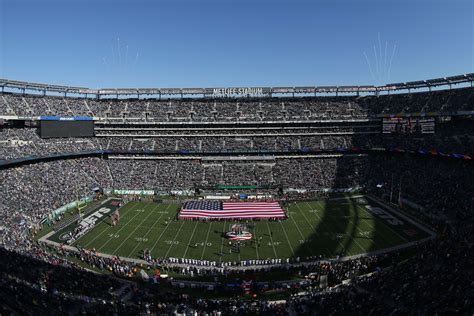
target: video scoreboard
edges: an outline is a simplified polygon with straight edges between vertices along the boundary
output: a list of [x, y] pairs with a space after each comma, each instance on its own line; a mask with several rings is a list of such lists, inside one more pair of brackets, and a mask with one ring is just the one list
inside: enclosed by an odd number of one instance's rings
[[39, 134], [41, 138], [58, 138], [65, 137], [63, 138], [74, 137], [94, 137], [94, 121], [52, 121], [44, 120], [40, 121], [39, 130]]
[[435, 118], [416, 118], [396, 117], [393, 118], [383, 118], [383, 128], [382, 132], [385, 134], [423, 134], [435, 134]]

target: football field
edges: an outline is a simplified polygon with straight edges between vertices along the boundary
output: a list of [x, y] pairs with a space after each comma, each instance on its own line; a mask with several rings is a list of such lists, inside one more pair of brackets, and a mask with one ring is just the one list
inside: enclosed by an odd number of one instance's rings
[[[236, 221], [186, 221], [174, 219], [181, 205], [152, 202], [130, 202], [120, 208], [120, 220], [118, 225], [112, 226], [107, 219], [101, 221], [89, 232], [77, 240], [74, 245], [87, 249], [94, 249], [99, 252], [124, 257], [141, 258], [145, 249], [150, 250], [153, 257], [163, 258], [167, 257], [199, 259], [221, 262], [231, 262], [250, 259], [285, 258], [320, 256], [327, 258], [335, 258], [339, 256], [348, 256], [377, 251], [413, 242], [430, 236], [430, 232], [397, 212], [363, 196], [356, 197], [342, 197], [326, 200], [293, 202], [282, 207], [288, 211], [288, 219], [280, 221], [250, 221], [246, 224], [252, 234], [252, 240], [243, 242], [239, 246], [222, 237]], [[50, 237], [52, 241], [61, 232]]]

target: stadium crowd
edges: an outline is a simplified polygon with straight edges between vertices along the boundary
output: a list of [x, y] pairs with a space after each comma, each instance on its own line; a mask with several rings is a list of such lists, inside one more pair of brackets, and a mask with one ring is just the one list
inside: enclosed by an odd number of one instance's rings
[[[330, 129], [330, 135], [297, 135], [296, 129], [276, 135], [275, 131], [244, 130], [234, 131], [206, 131], [207, 137], [198, 136], [202, 131], [162, 131], [143, 131], [108, 129], [96, 130], [102, 137], [41, 140], [32, 128], [1, 128], [0, 133], [0, 157], [5, 159], [102, 149], [129, 150], [164, 150], [231, 151], [240, 150], [331, 149], [369, 146], [436, 149], [436, 155], [413, 155], [397, 153], [363, 154], [356, 153], [313, 158], [302, 154], [294, 157], [252, 157], [238, 154], [231, 159], [215, 157], [180, 159], [170, 155], [157, 159], [134, 159], [130, 156], [61, 159], [8, 166], [0, 171], [0, 313], [40, 315], [116, 313], [121, 314], [161, 314], [190, 313], [222, 315], [372, 314], [423, 314], [470, 313], [474, 312], [473, 187], [474, 169], [470, 160], [445, 158], [441, 151], [473, 154], [472, 120], [443, 125], [436, 134], [413, 137], [372, 134], [372, 127], [363, 130], [347, 125]], [[99, 256], [93, 248], [72, 251], [65, 247], [53, 248], [40, 244], [32, 239], [51, 210], [91, 193], [92, 188], [149, 189], [162, 191], [191, 190], [218, 185], [251, 185], [275, 187], [274, 191], [283, 201], [328, 196], [324, 189], [356, 188], [379, 198], [400, 203], [411, 216], [422, 218], [437, 234], [436, 238], [406, 250], [358, 258], [327, 260], [318, 257], [273, 259], [269, 261], [225, 263], [220, 265], [203, 261], [183, 261], [179, 258], [154, 258], [145, 253], [147, 264], [127, 261], [122, 258]], [[372, 114], [425, 111], [455, 111], [469, 109], [474, 94], [472, 87], [453, 91], [359, 97], [327, 97], [204, 101], [200, 100], [94, 100], [2, 94], [0, 100], [0, 114], [25, 115], [92, 115], [111, 118], [115, 116], [167, 122], [254, 121], [288, 121], [368, 118]], [[220, 298], [197, 298], [187, 289], [174, 289], [171, 281], [145, 282], [135, 278], [144, 270], [151, 275], [156, 267], [178, 274], [219, 278], [228, 274], [241, 283], [233, 289], [218, 281], [210, 292]], [[273, 273], [297, 275], [299, 280], [291, 282], [270, 282], [258, 278]], [[284, 301], [274, 302], [262, 298], [268, 290], [292, 293]], [[165, 137], [154, 137], [159, 133], [165, 133]]]
[[[296, 265], [282, 265], [279, 269], [298, 269], [301, 276], [311, 273], [327, 276], [330, 287], [361, 274], [374, 273], [332, 290], [321, 290], [316, 281], [293, 285], [297, 291], [306, 294], [290, 297], [283, 306], [253, 300], [253, 304], [231, 300], [195, 301], [177, 296], [173, 300], [161, 301], [145, 287], [130, 295], [128, 302], [137, 302], [126, 307], [110, 297], [102, 298], [109, 289], [98, 287], [87, 295], [80, 280], [68, 285], [61, 284], [61, 273], [37, 272], [21, 260], [46, 260], [43, 270], [56, 271], [51, 265], [70, 265], [71, 257], [87, 263], [93, 268], [110, 272], [120, 277], [129, 277], [140, 268], [135, 265], [116, 258], [103, 258], [95, 256], [93, 250], [83, 250], [79, 253], [72, 254], [63, 250], [47, 251], [28, 239], [28, 232], [35, 230], [36, 225], [48, 212], [99, 185], [112, 186], [112, 174], [125, 178], [120, 184], [141, 187], [156, 183], [151, 178], [132, 176], [137, 172], [147, 173], [147, 162], [133, 163], [129, 160], [123, 161], [102, 160], [98, 158], [88, 158], [40, 163], [5, 170], [1, 173], [3, 200], [1, 204], [2, 242], [6, 256], [19, 257], [3, 263], [15, 265], [5, 267], [8, 277], [2, 278], [5, 291], [35, 291], [47, 297], [63, 308], [74, 306], [86, 296], [90, 306], [98, 305], [119, 308], [135, 308], [159, 312], [184, 309], [203, 310], [217, 309], [232, 313], [262, 311], [286, 313], [290, 311], [297, 313], [314, 309], [344, 311], [343, 307], [329, 303], [338, 297], [361, 301], [360, 311], [374, 308], [404, 312], [414, 310], [427, 313], [437, 310], [455, 311], [473, 307], [466, 291], [474, 281], [472, 274], [472, 213], [473, 207], [471, 179], [474, 175], [470, 162], [421, 157], [376, 155], [364, 158], [343, 158], [330, 160], [333, 166], [326, 161], [321, 165], [317, 159], [302, 159], [298, 162], [288, 159], [277, 165], [281, 174], [289, 173], [299, 162], [304, 171], [314, 167], [314, 174], [326, 174], [330, 188], [347, 183], [340, 179], [352, 179], [356, 184], [365, 185], [367, 190], [378, 196], [398, 195], [401, 181], [402, 197], [418, 202], [426, 210], [420, 214], [429, 218], [434, 228], [442, 235], [431, 243], [417, 246], [416, 256], [401, 264], [397, 263], [379, 271], [381, 260], [391, 262], [395, 254], [338, 262], [325, 262]], [[208, 271], [194, 261], [193, 268], [168, 267], [181, 273], [199, 275], [219, 272], [220, 266]], [[314, 181], [315, 175], [301, 178], [292, 184], [311, 186], [303, 181]], [[261, 269], [251, 264], [248, 271], [253, 272], [260, 271], [269, 272], [264, 261]], [[165, 266], [170, 259], [153, 258], [153, 262]], [[425, 291], [434, 281], [440, 290]], [[14, 256], [10, 251], [15, 251], [29, 256]], [[173, 181], [176, 185], [181, 183], [179, 174]], [[54, 284], [53, 288], [44, 287], [44, 282]], [[306, 261], [319, 258], [301, 258], [301, 263]], [[122, 286], [121, 281], [106, 281], [118, 282], [113, 289]], [[422, 306], [416, 304], [421, 300], [426, 303]], [[277, 289], [284, 285], [272, 284]], [[44, 279], [31, 279], [40, 275]], [[231, 177], [233, 172], [224, 172]], [[29, 293], [29, 298], [38, 295]], [[373, 290], [380, 287], [382, 292]], [[127, 177], [126, 170], [131, 170]], [[447, 219], [452, 224], [446, 225]]]
[[153, 99], [104, 99], [98, 100], [82, 98], [70, 98], [51, 96], [40, 96], [3, 93], [0, 97], [0, 115], [36, 116], [41, 115], [76, 116], [93, 116], [111, 119], [137, 121], [145, 120], [166, 122], [255, 121], [285, 121], [365, 118], [382, 113], [394, 114], [404, 112], [410, 113], [439, 111], [446, 112], [469, 110], [474, 96], [472, 88], [460, 88], [458, 89], [434, 91], [430, 92], [408, 93], [373, 96], [327, 96], [288, 98], [289, 97], [271, 98], [209, 99], [165, 99], [161, 100]]
[[377, 148], [399, 148], [407, 150], [439, 151], [445, 153], [470, 154], [474, 153], [474, 141], [471, 136], [473, 131], [472, 119], [450, 123], [437, 124], [437, 130], [436, 134], [414, 135], [384, 135], [380, 133], [381, 126], [379, 122], [367, 129], [363, 127], [353, 126], [345, 126], [322, 127], [324, 131], [319, 130], [313, 131], [307, 129], [303, 132], [300, 127], [285, 127], [281, 130], [274, 128], [262, 130], [258, 129], [238, 129], [225, 131], [209, 129], [204, 131], [189, 129], [185, 132], [172, 129], [152, 130], [140, 133], [131, 128], [111, 128], [96, 130], [96, 137], [88, 138], [63, 138], [41, 139], [37, 134], [35, 128], [0, 128], [0, 160], [59, 154], [76, 153], [105, 150], [124, 152], [132, 151], [175, 154], [208, 152], [235, 153], [262, 151], [285, 152], [332, 151], [356, 148], [370, 149]]
[[[360, 260], [324, 264], [300, 270], [302, 275], [311, 271], [313, 280], [304, 279], [298, 282], [273, 283], [262, 286], [262, 282], [251, 282], [250, 291], [255, 295], [231, 298], [244, 290], [240, 287], [230, 290], [218, 283], [214, 291], [230, 297], [226, 299], [222, 298], [207, 299], [176, 293], [169, 289], [158, 288], [152, 283], [137, 284], [108, 276], [88, 272], [63, 260], [61, 256], [47, 254], [37, 249], [35, 256], [42, 261], [27, 256], [21, 256], [2, 250], [2, 269], [2, 297], [10, 298], [4, 308], [31, 314], [60, 314], [64, 311], [82, 313], [104, 311], [120, 313], [125, 312], [163, 314], [184, 313], [245, 315], [249, 314], [294, 315], [317, 313], [342, 313], [361, 314], [378, 312], [400, 314], [434, 314], [457, 313], [472, 310], [473, 306], [471, 289], [474, 281], [472, 270], [472, 240], [473, 226], [469, 225], [455, 232], [450, 231], [429, 243], [417, 246], [414, 256], [405, 261], [398, 261], [386, 268], [380, 269], [377, 261], [361, 269]], [[284, 290], [294, 293], [284, 301], [272, 302], [258, 298], [267, 290]], [[332, 277], [328, 287], [321, 288], [320, 281], [323, 276]], [[383, 260], [389, 261], [394, 259], [401, 254], [393, 253], [384, 256]], [[96, 263], [95, 267], [102, 267], [96, 258], [85, 259]], [[244, 279], [246, 275], [238, 275]]]

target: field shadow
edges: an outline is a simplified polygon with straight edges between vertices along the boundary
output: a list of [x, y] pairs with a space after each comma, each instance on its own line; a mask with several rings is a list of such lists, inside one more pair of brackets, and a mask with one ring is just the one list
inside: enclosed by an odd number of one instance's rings
[[[331, 258], [369, 252], [380, 249], [380, 245], [377, 246], [377, 240], [381, 245], [385, 238], [379, 220], [362, 222], [367, 219], [367, 214], [359, 208], [362, 204], [355, 198], [345, 200], [346, 205], [342, 208], [340, 203], [345, 194], [338, 193], [330, 193], [323, 203], [319, 203], [322, 209], [320, 218], [312, 234], [307, 240], [321, 239], [317, 247], [312, 247], [310, 243], [304, 243], [294, 251], [295, 257], [310, 258], [321, 255], [326, 258]], [[335, 180], [330, 187], [325, 189], [335, 190], [359, 187], [366, 187], [360, 190], [360, 194], [365, 194], [368, 186], [375, 185], [370, 179], [371, 160], [368, 155], [359, 150], [368, 146], [369, 141], [367, 136], [356, 134], [346, 141], [347, 145], [358, 150], [349, 150], [341, 153], [341, 157], [336, 158]], [[376, 134], [374, 138], [382, 137]], [[314, 174], [315, 179], [320, 175]], [[364, 231], [360, 228], [364, 226]]]

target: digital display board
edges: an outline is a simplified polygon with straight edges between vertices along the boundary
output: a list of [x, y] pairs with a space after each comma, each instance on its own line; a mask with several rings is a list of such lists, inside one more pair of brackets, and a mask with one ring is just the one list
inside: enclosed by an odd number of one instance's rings
[[385, 134], [435, 134], [435, 122], [434, 118], [383, 118], [383, 128], [382, 132]]
[[51, 138], [84, 137], [94, 137], [94, 121], [71, 121], [45, 120], [41, 120], [39, 128], [39, 134], [41, 138]]

